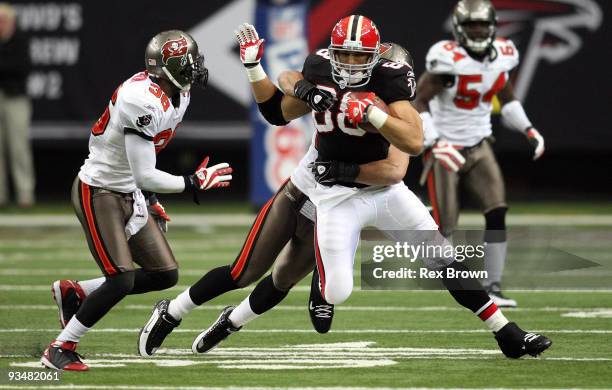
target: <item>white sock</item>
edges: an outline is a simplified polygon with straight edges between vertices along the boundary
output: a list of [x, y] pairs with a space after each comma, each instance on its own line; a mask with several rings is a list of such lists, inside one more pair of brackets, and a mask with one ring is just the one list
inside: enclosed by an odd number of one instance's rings
[[497, 332], [502, 329], [505, 325], [509, 323], [508, 319], [503, 314], [499, 308], [489, 319], [485, 320], [485, 324], [488, 326], [491, 331], [496, 332]]
[[475, 313], [475, 314], [479, 316], [484, 323], [488, 326], [491, 331], [496, 332], [500, 330], [509, 322], [507, 318], [503, 315], [502, 311], [491, 301], [490, 301]]
[[79, 342], [81, 337], [91, 329], [82, 324], [74, 315], [56, 339], [56, 340], [64, 342], [66, 341]]
[[251, 296], [248, 296], [232, 311], [229, 317], [230, 322], [236, 327], [241, 327], [259, 316], [259, 314], [254, 313], [250, 306], [249, 297]]
[[90, 295], [90, 293], [94, 291], [98, 288], [106, 281], [106, 277], [101, 277], [97, 278], [88, 280], [80, 281], [77, 282], [79, 285], [83, 290], [86, 295]]
[[189, 288], [181, 293], [174, 299], [170, 301], [168, 308], [168, 312], [171, 316], [177, 320], [182, 319], [184, 315], [188, 314], [190, 312], [195, 308], [199, 306], [193, 302], [189, 294]]

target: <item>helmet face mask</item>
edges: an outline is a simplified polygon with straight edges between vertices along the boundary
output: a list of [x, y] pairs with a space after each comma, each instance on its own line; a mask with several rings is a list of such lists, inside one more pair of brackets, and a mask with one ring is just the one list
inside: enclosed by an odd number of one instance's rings
[[496, 25], [497, 20], [494, 7], [489, 0], [460, 0], [453, 13], [453, 33], [459, 44], [469, 51], [477, 55], [486, 55], [490, 49], [495, 39]]
[[170, 30], [158, 34], [152, 38], [147, 47], [145, 55], [145, 63], [147, 71], [152, 76], [170, 81], [174, 86], [182, 92], [189, 91], [192, 85], [196, 85], [202, 87], [206, 85], [208, 77], [208, 71], [204, 66], [204, 57], [198, 51], [198, 46], [194, 39], [187, 33], [177, 30]]
[[331, 42], [328, 48], [329, 52], [333, 80], [343, 88], [347, 87], [351, 88], [363, 86], [369, 82], [373, 70], [380, 58], [380, 37], [377, 29], [373, 22], [367, 18], [359, 15], [351, 15], [340, 20], [332, 31]]

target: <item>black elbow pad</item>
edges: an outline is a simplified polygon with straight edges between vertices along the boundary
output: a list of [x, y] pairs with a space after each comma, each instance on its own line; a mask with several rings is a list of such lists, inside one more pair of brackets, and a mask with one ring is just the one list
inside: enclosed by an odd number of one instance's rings
[[278, 126], [285, 125], [288, 123], [283, 116], [281, 106], [281, 101], [284, 95], [282, 91], [277, 88], [275, 94], [271, 98], [264, 102], [258, 104], [259, 111], [266, 120], [270, 124]]

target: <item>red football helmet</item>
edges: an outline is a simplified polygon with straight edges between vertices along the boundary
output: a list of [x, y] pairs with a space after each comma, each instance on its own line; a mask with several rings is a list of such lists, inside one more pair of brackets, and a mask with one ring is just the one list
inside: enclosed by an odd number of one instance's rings
[[[380, 58], [380, 35], [376, 26], [369, 18], [359, 15], [351, 15], [341, 19], [335, 26], [332, 31], [330, 44], [329, 48], [330, 60], [332, 68], [332, 76], [335, 82], [342, 87], [357, 87], [365, 85], [369, 82], [373, 70]], [[339, 54], [367, 54], [368, 58], [365, 63], [356, 64], [340, 60]]]

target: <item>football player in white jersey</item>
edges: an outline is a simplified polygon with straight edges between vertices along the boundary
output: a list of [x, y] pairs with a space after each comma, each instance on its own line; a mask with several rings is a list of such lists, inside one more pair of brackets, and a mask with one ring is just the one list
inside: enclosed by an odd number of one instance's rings
[[427, 70], [419, 80], [415, 104], [424, 122], [425, 146], [430, 148], [424, 155], [425, 167], [422, 178], [422, 184], [427, 179], [428, 191], [435, 219], [444, 236], [450, 236], [456, 227], [459, 213], [458, 189], [460, 181], [478, 200], [486, 222], [486, 234], [485, 269], [489, 275], [483, 284], [494, 302], [500, 307], [515, 307], [517, 302], [502, 295], [500, 286], [507, 249], [505, 218], [507, 208], [503, 178], [490, 144], [490, 137], [492, 133], [491, 116], [493, 98], [497, 96], [502, 106], [501, 113], [504, 120], [514, 129], [525, 134], [534, 148], [534, 160], [539, 158], [544, 151], [544, 140], [529, 120], [521, 104], [514, 96], [509, 74], [519, 63], [519, 54], [512, 41], [495, 37], [496, 25], [495, 9], [489, 0], [460, 0], [455, 8], [453, 15], [453, 30], [456, 41], [441, 41], [432, 46], [426, 57]]
[[[146, 71], [138, 73], [124, 82], [115, 90], [105, 111], [92, 128], [89, 144], [89, 155], [82, 166], [72, 188], [72, 204], [85, 232], [89, 249], [105, 277], [80, 282], [64, 280], [53, 283], [52, 292], [59, 309], [61, 325], [64, 329], [46, 349], [41, 359], [44, 366], [58, 370], [84, 371], [88, 369], [75, 350], [81, 337], [116, 304], [127, 295], [166, 289], [176, 284], [178, 278], [177, 263], [166, 240], [154, 218], [150, 219], [143, 191], [166, 193], [193, 192], [196, 201], [197, 191], [229, 186], [232, 169], [226, 162], [207, 168], [208, 156], [192, 175], [178, 176], [156, 169], [156, 153], [162, 150], [172, 138], [185, 113], [190, 101], [189, 91], [192, 85], [205, 87], [208, 73], [197, 44], [189, 34], [175, 29], [157, 34], [148, 44], [145, 55]], [[153, 205], [158, 214], [165, 215], [160, 205]]]
[[[380, 59], [380, 35], [372, 20], [360, 15], [351, 15], [341, 19], [332, 30], [330, 47], [309, 54], [301, 72], [284, 72], [279, 79], [280, 88], [275, 87], [258, 61], [263, 52], [263, 41], [252, 26], [246, 25], [239, 31], [246, 43], [241, 43], [241, 55], [252, 60], [244, 61], [252, 88], [262, 114], [269, 123], [282, 126], [289, 120], [311, 112], [316, 133], [315, 141], [291, 176], [291, 182], [311, 199], [316, 208], [314, 232], [314, 250], [320, 282], [316, 289], [328, 304], [341, 304], [353, 291], [353, 263], [361, 230], [366, 227], [380, 229], [394, 241], [423, 242], [446, 245], [446, 241], [438, 231], [438, 227], [425, 207], [401, 180], [405, 175], [410, 154], [420, 154], [423, 144], [423, 132], [418, 114], [410, 104], [415, 88], [414, 74], [409, 64]], [[510, 358], [518, 358], [526, 354], [538, 355], [553, 343], [544, 336], [525, 332], [506, 318], [475, 279], [443, 276], [468, 269], [452, 258], [423, 259], [426, 266], [442, 273], [441, 281], [458, 303], [471, 310], [492, 330], [503, 353]], [[249, 308], [249, 303], [256, 301], [269, 301], [274, 298], [258, 287], [238, 307], [225, 309], [214, 323], [197, 337], [193, 345], [196, 352], [206, 352], [260, 314]], [[400, 168], [399, 179], [386, 184], [373, 184], [376, 177], [387, 175], [385, 171], [367, 170], [368, 181], [363, 166], [396, 155], [392, 164]], [[374, 105], [375, 94], [388, 104], [389, 113]], [[318, 107], [318, 103], [329, 101], [330, 95], [336, 99], [325, 107]], [[372, 125], [379, 131], [364, 131], [366, 124]], [[349, 94], [356, 91], [365, 92], [361, 95]]]

